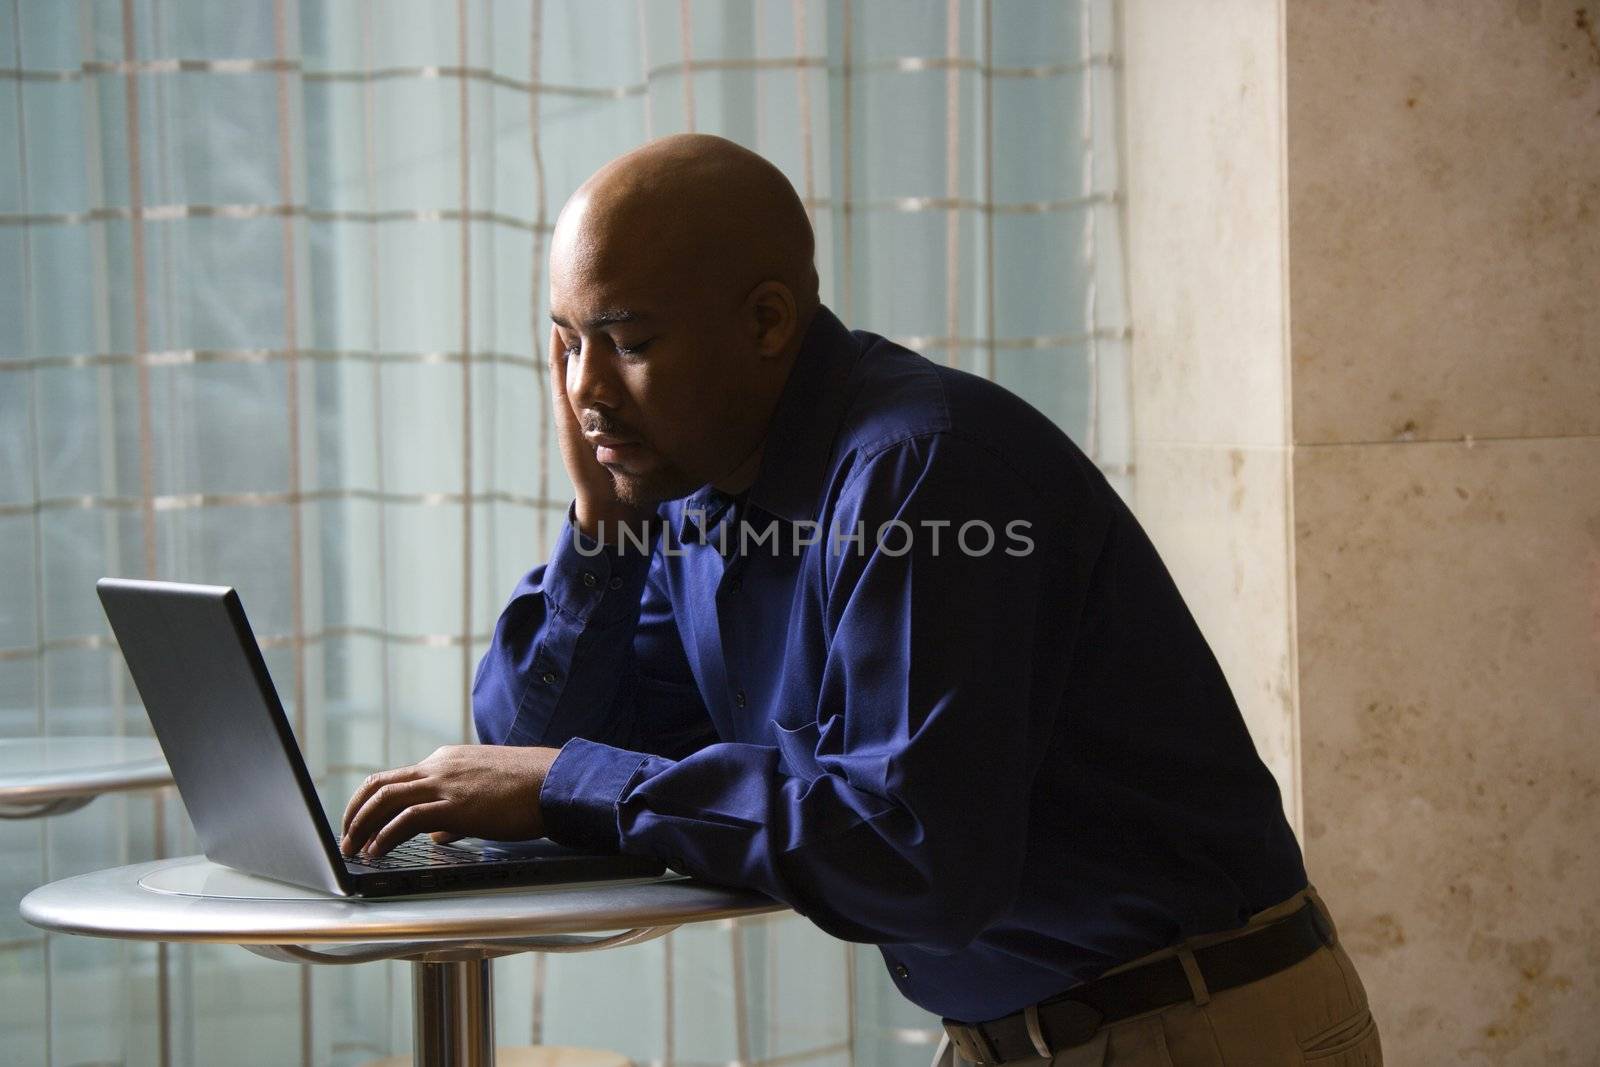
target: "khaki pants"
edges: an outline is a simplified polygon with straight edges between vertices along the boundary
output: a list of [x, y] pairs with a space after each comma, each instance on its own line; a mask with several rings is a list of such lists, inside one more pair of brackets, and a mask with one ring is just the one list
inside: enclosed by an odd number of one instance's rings
[[[1318, 949], [1297, 964], [1258, 981], [1210, 995], [1192, 979], [1193, 1000], [1105, 1025], [1086, 1043], [1059, 1051], [1052, 1057], [1010, 1061], [1016, 1067], [1282, 1067], [1305, 1064], [1314, 1067], [1382, 1067], [1379, 1036], [1361, 982], [1341, 944]], [[1308, 897], [1327, 913], [1313, 887], [1252, 917], [1244, 930], [1292, 914]], [[1113, 969], [1122, 970], [1239, 936], [1241, 930], [1192, 940]], [[944, 1039], [932, 1067], [961, 1067], [967, 1063]]]

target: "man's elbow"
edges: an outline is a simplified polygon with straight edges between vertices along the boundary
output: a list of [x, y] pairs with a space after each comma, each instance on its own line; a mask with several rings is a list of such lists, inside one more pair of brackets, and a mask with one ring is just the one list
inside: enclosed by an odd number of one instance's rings
[[855, 916], [807, 916], [827, 933], [844, 940], [885, 944], [903, 944], [931, 954], [950, 955], [964, 950], [1004, 917], [1012, 905], [1014, 894], [1001, 888], [1005, 884], [968, 873], [959, 872], [931, 879], [915, 892], [875, 892]]
[[[964, 950], [1002, 919], [1011, 906], [1011, 899], [994, 893], [992, 884], [986, 891], [967, 886], [955, 897], [931, 901], [921, 922], [922, 932], [909, 940], [912, 947], [936, 955], [950, 955]], [[970, 878], [971, 882], [983, 882], [982, 876]]]

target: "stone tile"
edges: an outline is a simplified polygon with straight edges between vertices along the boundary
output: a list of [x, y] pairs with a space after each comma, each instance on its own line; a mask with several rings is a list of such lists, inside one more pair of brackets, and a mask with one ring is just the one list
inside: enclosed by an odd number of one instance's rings
[[1600, 5], [1530, 0], [1442, 7], [1406, 0], [1377, 3], [1291, 2], [1287, 3], [1288, 181], [1294, 441], [1310, 444], [1600, 433], [1600, 130]]
[[1600, 1060], [1594, 1005], [1600, 1001], [1600, 641], [1600, 437], [1575, 439], [1295, 448], [1294, 463], [1300, 714], [1307, 856], [1313, 879], [1326, 894], [1372, 996], [1390, 1063], [1587, 1064]]
[[1298, 788], [1290, 639], [1286, 449], [1136, 444], [1135, 511], [1172, 575], [1224, 671], [1262, 757], [1277, 778], [1291, 822], [1297, 822]]
[[1134, 0], [1123, 6], [1123, 87], [1126, 152], [1128, 302], [1133, 324], [1132, 387], [1137, 400], [1135, 433], [1146, 440], [1276, 446], [1287, 442], [1282, 170], [1283, 117], [1278, 4], [1270, 0], [1214, 0], [1200, 5]]

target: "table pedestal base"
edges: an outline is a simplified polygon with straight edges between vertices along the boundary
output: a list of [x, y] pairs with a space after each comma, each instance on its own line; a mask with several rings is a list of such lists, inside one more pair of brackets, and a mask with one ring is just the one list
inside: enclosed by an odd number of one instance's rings
[[444, 962], [415, 962], [411, 963], [414, 1007], [413, 1063], [441, 1067], [494, 1067], [494, 1046], [492, 962], [491, 958]]
[[336, 945], [322, 950], [299, 945], [248, 944], [241, 946], [260, 956], [289, 962], [349, 965], [387, 959], [409, 959], [412, 963], [414, 1018], [413, 1063], [419, 1067], [495, 1067], [493, 1008], [492, 959], [524, 951], [575, 952], [637, 944], [665, 936], [677, 927], [673, 925], [638, 927], [610, 935], [553, 934], [518, 938], [429, 942], [386, 942]]

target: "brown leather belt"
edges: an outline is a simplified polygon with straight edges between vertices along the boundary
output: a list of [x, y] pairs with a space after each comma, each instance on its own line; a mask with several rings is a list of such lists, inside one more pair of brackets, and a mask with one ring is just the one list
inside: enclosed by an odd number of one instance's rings
[[[1086, 982], [1019, 1012], [983, 1023], [963, 1024], [945, 1018], [944, 1027], [960, 1056], [975, 1064], [990, 1065], [1043, 1056], [1088, 1041], [1102, 1025], [1193, 999], [1194, 993], [1182, 959], [1174, 956]], [[1334, 930], [1324, 913], [1310, 900], [1293, 914], [1232, 939], [1193, 950], [1192, 957], [1206, 989], [1212, 994], [1262, 979], [1303, 960], [1317, 949], [1334, 944]]]

